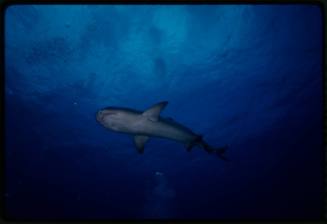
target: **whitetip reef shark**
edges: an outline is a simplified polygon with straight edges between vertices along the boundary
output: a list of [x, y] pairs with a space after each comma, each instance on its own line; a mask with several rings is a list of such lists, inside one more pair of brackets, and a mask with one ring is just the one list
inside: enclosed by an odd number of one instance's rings
[[216, 153], [222, 160], [227, 160], [224, 154], [228, 146], [217, 148], [212, 147], [204, 141], [201, 135], [197, 135], [188, 128], [176, 122], [170, 118], [164, 118], [160, 116], [160, 113], [168, 104], [167, 100], [156, 104], [143, 112], [127, 108], [119, 107], [109, 107], [99, 110], [96, 114], [96, 120], [106, 128], [117, 132], [134, 135], [134, 142], [137, 150], [141, 155], [144, 151], [144, 146], [150, 137], [155, 137], [164, 138], [183, 143], [189, 153], [194, 146], [199, 146], [209, 153]]

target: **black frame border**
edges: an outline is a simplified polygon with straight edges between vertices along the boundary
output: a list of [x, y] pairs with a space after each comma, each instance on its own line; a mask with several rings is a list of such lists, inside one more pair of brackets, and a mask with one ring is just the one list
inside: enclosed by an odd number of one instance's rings
[[[2, 50], [0, 54], [1, 64], [0, 68], [3, 75], [0, 77], [2, 85], [1, 98], [1, 105], [0, 114], [2, 117], [2, 128], [3, 132], [1, 141], [5, 146], [5, 90], [4, 86], [5, 80], [5, 42], [4, 38], [5, 24], [5, 12], [7, 7], [18, 4], [23, 5], [33, 4], [42, 5], [46, 5], [61, 4], [66, 5], [89, 4], [93, 5], [98, 4], [141, 4], [164, 5], [180, 5], [184, 4], [201, 5], [207, 5], [226, 4], [230, 5], [247, 4], [255, 5], [262, 4], [266, 5], [270, 4], [275, 5], [280, 4], [285, 5], [303, 4], [316, 5], [321, 9], [323, 31], [322, 34], [323, 46], [322, 56], [323, 80], [322, 84], [323, 90], [323, 103], [323, 125], [323, 155], [322, 159], [324, 164], [322, 172], [324, 181], [323, 185], [324, 197], [324, 203], [322, 209], [322, 217], [317, 220], [265, 220], [261, 219], [249, 220], [178, 220], [161, 219], [155, 220], [148, 219], [140, 220], [87, 220], [16, 220], [6, 217], [4, 204], [5, 196], [4, 194], [5, 190], [4, 184], [0, 186], [1, 193], [1, 198], [0, 223], [18, 223], [22, 222], [29, 223], [55, 223], [59, 222], [64, 223], [74, 222], [76, 223], [103, 222], [116, 223], [121, 222], [125, 223], [136, 222], [170, 222], [190, 222], [201, 223], [203, 222], [232, 223], [288, 223], [292, 222], [311, 223], [325, 223], [327, 220], [327, 164], [327, 152], [326, 154], [327, 146], [327, 121], [327, 88], [325, 88], [327, 83], [326, 73], [327, 63], [326, 58], [327, 40], [326, 42], [327, 32], [326, 26], [327, 18], [325, 14], [327, 7], [327, 3], [323, 0], [239, 0], [157, 0], [88, 0], [24, 0], [1, 0], [1, 6], [0, 29], [0, 44]], [[3, 178], [5, 178], [5, 152], [0, 153], [0, 160], [3, 165], [0, 168]]]

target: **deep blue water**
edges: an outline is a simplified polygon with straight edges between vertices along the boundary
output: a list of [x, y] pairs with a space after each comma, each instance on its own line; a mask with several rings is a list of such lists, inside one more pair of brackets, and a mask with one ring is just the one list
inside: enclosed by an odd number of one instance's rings
[[[7, 8], [5, 16], [5, 101], [6, 217], [18, 219], [126, 219], [161, 218], [186, 219], [304, 219], [321, 218], [323, 197], [322, 178], [323, 159], [322, 142], [322, 15], [319, 7], [314, 5], [286, 5], [205, 5], [171, 6], [59, 5], [18, 5]], [[146, 145], [143, 156], [137, 153], [131, 136], [112, 132], [99, 125], [95, 118], [96, 112], [103, 107], [114, 106], [143, 110], [164, 99], [170, 102], [161, 115], [170, 117], [203, 136], [208, 143], [214, 146], [231, 145], [226, 155], [231, 160], [227, 163], [197, 147], [190, 154], [181, 143], [153, 137]]]

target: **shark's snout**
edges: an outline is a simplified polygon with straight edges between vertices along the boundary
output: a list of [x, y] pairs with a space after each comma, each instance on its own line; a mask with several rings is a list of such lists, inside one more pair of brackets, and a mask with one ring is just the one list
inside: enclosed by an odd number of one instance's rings
[[103, 120], [103, 114], [104, 116], [103, 111], [104, 110], [99, 110], [96, 114], [96, 119], [99, 123], [100, 122]]
[[99, 110], [96, 115], [96, 117], [97, 121], [101, 123], [104, 119], [104, 118], [108, 119], [106, 118], [112, 118], [109, 116], [114, 115], [118, 114], [117, 113], [116, 111], [105, 109], [101, 110]]

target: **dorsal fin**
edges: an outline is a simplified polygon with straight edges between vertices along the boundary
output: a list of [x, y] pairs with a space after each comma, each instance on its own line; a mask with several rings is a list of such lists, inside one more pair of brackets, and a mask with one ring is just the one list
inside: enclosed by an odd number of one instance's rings
[[142, 115], [146, 117], [150, 120], [155, 121], [157, 121], [161, 111], [163, 110], [168, 103], [167, 101], [163, 101], [163, 102], [158, 103], [154, 105], [142, 113]]

